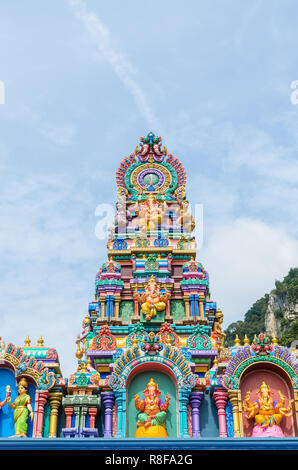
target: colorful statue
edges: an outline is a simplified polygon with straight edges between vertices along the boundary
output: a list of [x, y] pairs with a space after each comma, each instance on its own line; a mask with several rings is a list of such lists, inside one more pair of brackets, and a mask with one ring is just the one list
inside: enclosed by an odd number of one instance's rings
[[19, 394], [13, 404], [11, 401], [10, 393], [7, 398], [9, 406], [14, 410], [15, 434], [14, 438], [15, 437], [27, 437], [27, 426], [28, 413], [30, 412], [31, 421], [33, 421], [33, 412], [31, 404], [31, 398], [27, 392], [28, 384], [26, 379], [22, 378], [19, 383], [18, 388]]
[[152, 275], [148, 282], [143, 295], [138, 294], [137, 290], [134, 291], [134, 298], [143, 304], [141, 304], [141, 310], [145, 317], [146, 321], [149, 321], [156, 316], [157, 311], [163, 311], [166, 307], [166, 303], [170, 297], [170, 293], [167, 289], [165, 295], [161, 296], [159, 287], [153, 275]]
[[161, 224], [162, 219], [165, 215], [167, 211], [167, 205], [165, 201], [162, 207], [160, 207], [160, 203], [155, 199], [154, 195], [149, 194], [146, 201], [141, 204], [141, 208], [137, 210], [137, 214], [140, 218], [139, 220], [141, 228], [141, 233], [146, 236], [147, 231], [151, 231], [155, 229], [157, 224]]
[[158, 386], [152, 377], [143, 393], [145, 398], [140, 400], [139, 395], [134, 395], [135, 407], [140, 413], [138, 414], [137, 429], [135, 437], [168, 437], [166, 429], [166, 411], [169, 409], [170, 398], [167, 394], [165, 398], [165, 403], [163, 403], [159, 397], [161, 393], [158, 388]]
[[266, 382], [263, 381], [257, 393], [259, 399], [252, 404], [250, 400], [251, 391], [247, 392], [243, 405], [243, 411], [250, 413], [246, 415], [247, 420], [254, 418], [255, 422], [255, 427], [252, 434], [252, 437], [258, 437], [264, 433], [265, 429], [267, 436], [285, 437], [279, 425], [283, 417], [292, 417], [291, 408], [293, 400], [290, 400], [288, 407], [285, 407], [285, 397], [279, 390], [278, 392], [281, 400], [279, 404], [272, 398], [273, 394]]

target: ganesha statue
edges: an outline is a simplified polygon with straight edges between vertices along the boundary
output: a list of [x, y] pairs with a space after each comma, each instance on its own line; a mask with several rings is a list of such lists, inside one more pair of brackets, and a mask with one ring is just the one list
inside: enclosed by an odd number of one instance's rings
[[135, 289], [134, 294], [134, 298], [140, 302], [141, 302], [141, 310], [145, 317], [145, 321], [149, 321], [153, 318], [156, 317], [157, 311], [162, 311], [166, 309], [166, 304], [170, 297], [170, 293], [167, 289], [165, 295], [162, 296], [160, 293], [160, 289], [153, 275], [152, 275], [147, 284], [145, 288], [145, 293], [141, 295]]
[[139, 395], [134, 395], [135, 407], [140, 413], [138, 414], [137, 429], [135, 436], [140, 438], [143, 437], [168, 437], [166, 426], [166, 413], [169, 407], [170, 402], [170, 398], [167, 394], [163, 403], [160, 397], [161, 391], [160, 393], [158, 386], [152, 377], [146, 387], [143, 393], [145, 399], [140, 399]]
[[293, 400], [290, 400], [288, 406], [285, 406], [285, 397], [279, 390], [280, 401], [278, 404], [273, 398], [273, 394], [267, 383], [263, 381], [261, 384], [257, 393], [258, 398], [253, 404], [250, 400], [251, 391], [248, 391], [243, 402], [243, 411], [249, 413], [245, 415], [247, 419], [254, 419], [254, 428], [252, 433], [252, 437], [284, 437], [284, 433], [279, 425], [284, 417], [291, 417], [292, 415], [291, 409]]
[[165, 216], [167, 212], [167, 205], [165, 201], [161, 206], [152, 194], [149, 194], [145, 202], [143, 202], [136, 212], [140, 219], [141, 233], [146, 237], [147, 231], [151, 231], [155, 230], [157, 225], [162, 223], [162, 221]]

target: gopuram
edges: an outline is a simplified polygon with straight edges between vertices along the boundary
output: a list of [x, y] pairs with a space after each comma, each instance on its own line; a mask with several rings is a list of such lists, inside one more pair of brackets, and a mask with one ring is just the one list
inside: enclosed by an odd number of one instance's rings
[[28, 336], [20, 347], [1, 339], [0, 349], [0, 437], [71, 439], [84, 438], [104, 440], [109, 438], [160, 439], [245, 438], [276, 437], [281, 439], [298, 437], [298, 363], [296, 350], [279, 346], [276, 338], [270, 339], [261, 333], [250, 345], [246, 337], [243, 344], [236, 338], [234, 347], [227, 348], [222, 327], [223, 313], [210, 293], [208, 272], [198, 258], [194, 234], [195, 224], [186, 195], [186, 174], [182, 163], [167, 151], [160, 138], [151, 132], [140, 140], [133, 153], [122, 160], [116, 174], [118, 197], [115, 220], [109, 231], [107, 258], [100, 267], [95, 279], [95, 292], [82, 321], [82, 330], [75, 342], [77, 365], [70, 377], [62, 377], [57, 350], [46, 346], [41, 336], [34, 347]]

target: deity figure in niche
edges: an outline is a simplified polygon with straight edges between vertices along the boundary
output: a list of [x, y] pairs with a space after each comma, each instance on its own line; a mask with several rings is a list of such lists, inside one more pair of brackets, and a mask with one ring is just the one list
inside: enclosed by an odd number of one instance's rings
[[140, 208], [139, 206], [137, 210], [137, 215], [139, 216], [139, 220], [141, 228], [141, 233], [146, 236], [147, 231], [151, 231], [155, 230], [157, 224], [161, 224], [163, 217], [165, 217], [167, 210], [167, 205], [165, 201], [162, 206], [160, 204], [155, 198], [153, 194], [149, 194], [145, 202], [142, 203]]
[[160, 293], [160, 289], [153, 275], [152, 275], [147, 284], [145, 288], [145, 294], [140, 295], [136, 289], [134, 292], [134, 298], [140, 302], [141, 302], [141, 311], [145, 316], [145, 320], [149, 321], [156, 316], [157, 311], [161, 311], [165, 310], [166, 306], [166, 302], [170, 299], [170, 293], [167, 289], [165, 295], [162, 296]]
[[176, 224], [182, 228], [182, 232], [186, 231], [186, 232], [190, 233], [194, 230], [195, 226], [195, 221], [192, 215], [188, 212], [188, 207], [189, 203], [186, 199], [180, 203], [180, 207], [176, 210], [177, 217], [176, 222]]
[[158, 386], [152, 377], [146, 387], [143, 393], [145, 399], [140, 399], [139, 395], [134, 395], [135, 407], [140, 413], [138, 414], [137, 429], [135, 437], [168, 437], [166, 426], [166, 413], [169, 407], [170, 402], [170, 398], [167, 394], [163, 403], [160, 397], [161, 391], [160, 393]]
[[247, 419], [254, 419], [255, 425], [252, 433], [252, 437], [268, 436], [269, 437], [284, 437], [284, 434], [279, 425], [284, 417], [292, 417], [291, 407], [293, 400], [290, 400], [287, 408], [285, 405], [285, 397], [279, 390], [280, 401], [278, 404], [273, 398], [273, 394], [267, 383], [263, 381], [257, 393], [258, 399], [252, 404], [250, 400], [251, 391], [247, 392], [243, 405], [243, 410], [249, 414], [245, 415]]
[[26, 379], [22, 378], [18, 385], [18, 391], [19, 393], [13, 404], [11, 401], [10, 393], [7, 398], [9, 406], [14, 410], [15, 436], [13, 437], [26, 437], [28, 425], [27, 424], [28, 414], [30, 413], [31, 422], [34, 416], [31, 404], [31, 398], [27, 392], [28, 384]]

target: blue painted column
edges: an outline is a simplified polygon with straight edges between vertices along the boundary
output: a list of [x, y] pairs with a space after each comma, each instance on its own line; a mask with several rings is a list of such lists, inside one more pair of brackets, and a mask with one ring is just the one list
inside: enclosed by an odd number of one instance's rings
[[187, 405], [189, 400], [190, 390], [183, 389], [179, 389], [179, 411], [180, 433], [180, 437], [183, 438], [189, 438], [187, 418], [188, 418]]
[[117, 405], [117, 427], [116, 438], [124, 438], [125, 436], [126, 413], [126, 411], [125, 389], [121, 389], [119, 390], [115, 390], [114, 393]]

